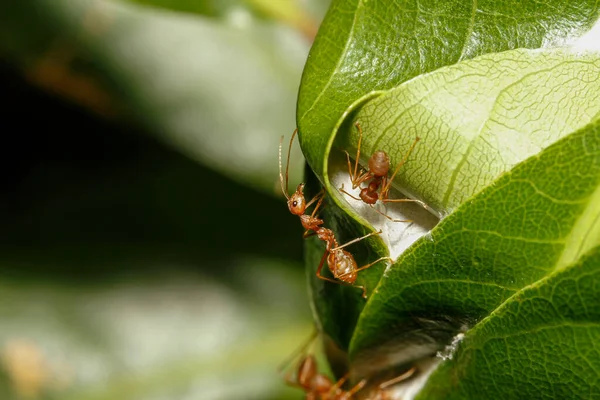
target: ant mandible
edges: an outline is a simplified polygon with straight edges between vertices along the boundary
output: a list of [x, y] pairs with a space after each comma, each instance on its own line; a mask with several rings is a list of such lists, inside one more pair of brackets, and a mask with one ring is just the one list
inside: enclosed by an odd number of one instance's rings
[[[279, 153], [279, 173], [281, 188], [283, 193], [287, 199], [287, 204], [291, 213], [298, 216], [305, 231], [303, 237], [307, 237], [314, 234], [326, 243], [326, 248], [315, 275], [320, 279], [343, 285], [354, 286], [359, 271], [366, 269], [379, 262], [385, 260], [394, 261], [389, 257], [382, 257], [373, 262], [359, 268], [352, 254], [342, 248], [382, 232], [373, 232], [348, 242], [340, 246], [332, 230], [322, 227], [324, 221], [315, 216], [324, 199], [324, 189], [307, 203], [303, 193], [305, 183], [300, 183], [291, 197], [288, 193], [288, 177], [290, 156], [293, 140], [297, 132], [296, 128], [290, 140], [284, 183], [282, 163], [282, 155], [283, 135], [280, 140]], [[325, 260], [333, 276], [338, 280], [331, 279], [321, 275]], [[305, 214], [306, 209], [315, 202], [318, 202], [310, 215]], [[366, 286], [355, 286], [363, 290], [362, 297], [366, 299]]]
[[353, 172], [349, 153], [345, 151], [347, 157], [348, 169], [352, 185], [352, 189], [356, 189], [364, 182], [368, 182], [367, 187], [361, 189], [359, 197], [356, 197], [344, 190], [343, 184], [340, 191], [352, 198], [370, 205], [375, 211], [394, 222], [412, 222], [408, 220], [396, 220], [376, 209], [374, 206], [379, 199], [383, 203], [406, 202], [416, 202], [427, 208], [426, 204], [420, 200], [412, 199], [390, 199], [388, 198], [391, 185], [396, 175], [404, 164], [420, 139], [421, 138], [417, 137], [403, 159], [398, 164], [391, 177], [387, 177], [390, 167], [390, 159], [388, 155], [385, 151], [379, 150], [373, 153], [368, 162], [369, 167], [367, 171], [361, 170], [359, 173], [358, 168], [363, 132], [360, 123], [356, 122], [355, 125], [359, 132], [359, 138], [357, 148], [357, 153]]

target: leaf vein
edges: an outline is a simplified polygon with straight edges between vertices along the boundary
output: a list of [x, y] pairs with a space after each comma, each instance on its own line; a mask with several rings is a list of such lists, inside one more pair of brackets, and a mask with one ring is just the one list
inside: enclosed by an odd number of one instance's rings
[[460, 55], [457, 62], [458, 62], [462, 61], [465, 55], [469, 41], [470, 36], [473, 34], [474, 30], [475, 20], [477, 9], [477, 0], [473, 0], [473, 4], [471, 16], [468, 29], [467, 29], [464, 42], [463, 47], [461, 50]]

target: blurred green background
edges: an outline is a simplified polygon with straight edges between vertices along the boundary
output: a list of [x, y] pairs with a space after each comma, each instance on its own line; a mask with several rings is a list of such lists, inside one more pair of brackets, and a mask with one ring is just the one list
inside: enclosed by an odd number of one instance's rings
[[[1, 230], [0, 265], [0, 399], [300, 399], [303, 393], [285, 386], [276, 368], [312, 331], [302, 260], [301, 230], [297, 220], [290, 215], [278, 188], [277, 147], [282, 133], [288, 138], [295, 126], [295, 103], [302, 68], [328, 0], [152, 0], [135, 2], [99, 0], [32, 0], [0, 4], [0, 89], [3, 94], [0, 205]], [[293, 182], [300, 180], [303, 159], [296, 145], [292, 156]]]

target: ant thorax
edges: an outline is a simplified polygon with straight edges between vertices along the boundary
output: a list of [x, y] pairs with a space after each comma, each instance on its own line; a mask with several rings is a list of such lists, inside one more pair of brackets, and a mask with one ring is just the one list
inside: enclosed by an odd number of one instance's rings
[[352, 255], [346, 251], [341, 249], [331, 252], [328, 256], [328, 264], [333, 275], [340, 280], [351, 284], [355, 282], [357, 277], [357, 265]]
[[359, 196], [361, 200], [368, 204], [376, 204], [380, 197], [377, 191], [382, 181], [382, 177], [375, 177], [369, 184], [366, 188], [362, 188]]
[[323, 220], [309, 215], [304, 214], [299, 216], [302, 225], [305, 230], [309, 230], [316, 231], [319, 227], [321, 225], [324, 223]]

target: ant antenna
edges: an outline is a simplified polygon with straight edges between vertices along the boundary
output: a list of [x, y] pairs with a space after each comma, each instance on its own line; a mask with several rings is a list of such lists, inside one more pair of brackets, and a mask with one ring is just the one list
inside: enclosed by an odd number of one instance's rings
[[[357, 152], [355, 160], [359, 160], [360, 155], [360, 151], [363, 134], [363, 132], [361, 126], [359, 122], [355, 122], [355, 125], [359, 132], [359, 138], [357, 148]], [[354, 170], [354, 174], [353, 177], [357, 177], [358, 167], [358, 161], [356, 161]]]
[[293, 352], [288, 358], [283, 361], [277, 369], [280, 373], [300, 355], [306, 352], [307, 348], [312, 344], [317, 337], [319, 332], [315, 327], [313, 331], [307, 340], [300, 346], [295, 350]]
[[419, 142], [420, 138], [416, 137], [413, 143], [408, 151], [404, 157], [399, 163], [391, 177], [386, 184], [382, 189], [383, 193], [387, 192], [400, 168], [405, 164], [416, 145]]
[[281, 188], [283, 193], [288, 201], [290, 198], [288, 191], [288, 176], [289, 170], [290, 156], [293, 140], [298, 131], [297, 127], [293, 133], [291, 138], [288, 150], [288, 154], [286, 166], [285, 179], [285, 186], [284, 183], [282, 167], [282, 145], [284, 137], [285, 136], [281, 136], [280, 140], [279, 151], [279, 172]]

